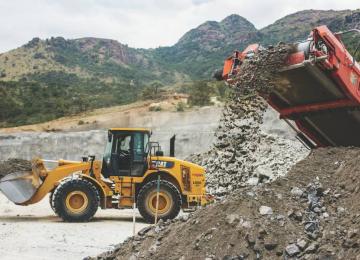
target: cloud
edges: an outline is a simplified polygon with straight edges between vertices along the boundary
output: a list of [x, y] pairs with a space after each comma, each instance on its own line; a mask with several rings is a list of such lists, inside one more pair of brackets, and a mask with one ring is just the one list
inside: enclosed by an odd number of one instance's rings
[[258, 0], [249, 1], [239, 0], [136, 0], [129, 1], [121, 0], [28, 0], [14, 0], [8, 1], [2, 0], [0, 6], [2, 13], [0, 20], [0, 53], [22, 45], [34, 37], [47, 38], [53, 36], [62, 36], [66, 38], [77, 38], [90, 36], [115, 39], [132, 47], [145, 48], [173, 45], [184, 33], [208, 20], [221, 20], [230, 14], [235, 13], [245, 17], [259, 28], [263, 27], [288, 14], [305, 9], [355, 9], [360, 7], [357, 1], [351, 0], [274, 0], [270, 1]]

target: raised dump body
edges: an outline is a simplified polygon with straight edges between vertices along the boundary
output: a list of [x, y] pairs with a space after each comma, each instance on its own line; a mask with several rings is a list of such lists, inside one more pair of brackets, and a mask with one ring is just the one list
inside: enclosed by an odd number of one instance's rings
[[[311, 37], [307, 41], [297, 44], [294, 53], [290, 54], [286, 62], [286, 66], [281, 69], [278, 84], [267, 99], [270, 105], [280, 113], [280, 117], [289, 123], [288, 119], [293, 120], [300, 131], [300, 137], [309, 147], [334, 146], [360, 146], [360, 66], [349, 53], [340, 39], [342, 33], [334, 34], [325, 26], [316, 27], [311, 33]], [[232, 70], [223, 71], [224, 78], [230, 78]]]

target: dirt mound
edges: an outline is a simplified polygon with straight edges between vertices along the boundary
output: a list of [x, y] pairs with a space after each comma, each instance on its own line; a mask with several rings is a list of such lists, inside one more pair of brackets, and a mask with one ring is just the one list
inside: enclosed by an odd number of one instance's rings
[[271, 183], [247, 187], [237, 191], [223, 200], [198, 211], [190, 216], [184, 216], [179, 219], [158, 224], [154, 227], [149, 227], [139, 232], [137, 236], [127, 239], [124, 243], [116, 247], [114, 251], [103, 254], [93, 259], [233, 259], [357, 259], [360, 255], [360, 204], [359, 200], [360, 190], [360, 148], [335, 148], [325, 149], [321, 148], [314, 151], [304, 160], [295, 165], [286, 177], [278, 179]]
[[[285, 59], [293, 46], [287, 45], [280, 45], [275, 47], [264, 49], [250, 59], [244, 61], [241, 66], [241, 70], [231, 84], [233, 91], [232, 95], [226, 104], [216, 134], [216, 141], [213, 147], [208, 153], [191, 156], [187, 159], [205, 167], [207, 171], [207, 187], [209, 192], [218, 196], [222, 196], [247, 184], [257, 184], [264, 181], [273, 180], [280, 176], [285, 175], [292, 165], [307, 155], [308, 151], [297, 141], [273, 136], [263, 131], [263, 118], [268, 105], [264, 99], [269, 91], [278, 85], [278, 71], [283, 65]], [[262, 98], [257, 94], [262, 92]]]
[[32, 170], [31, 163], [30, 161], [21, 159], [13, 158], [8, 160], [0, 162], [0, 178], [1, 178], [9, 174], [17, 172], [27, 172]]

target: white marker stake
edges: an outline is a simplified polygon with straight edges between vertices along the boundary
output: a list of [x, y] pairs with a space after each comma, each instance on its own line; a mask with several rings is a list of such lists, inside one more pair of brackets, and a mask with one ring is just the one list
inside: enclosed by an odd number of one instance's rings
[[156, 202], [156, 206], [155, 219], [155, 224], [154, 222], [155, 226], [157, 223], [158, 215], [159, 199], [160, 182], [160, 175], [158, 175], [157, 186]]
[[136, 219], [135, 212], [136, 204], [134, 201], [133, 206], [133, 236], [135, 236], [135, 231]]

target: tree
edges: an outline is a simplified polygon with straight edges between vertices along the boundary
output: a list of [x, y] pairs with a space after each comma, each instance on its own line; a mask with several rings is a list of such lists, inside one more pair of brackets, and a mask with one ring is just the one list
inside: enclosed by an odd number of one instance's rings
[[190, 86], [189, 95], [189, 103], [190, 105], [201, 106], [210, 105], [211, 103], [210, 99], [211, 95], [212, 91], [213, 93], [212, 87], [209, 86], [206, 81], [196, 81]]
[[155, 96], [157, 95], [160, 88], [163, 87], [163, 84], [157, 81], [156, 81], [152, 83], [151, 86], [153, 88]]
[[141, 94], [143, 100], [152, 99], [158, 98], [157, 97], [158, 93], [160, 88], [163, 87], [163, 83], [162, 85], [161, 83], [156, 81], [157, 82], [153, 82], [150, 86], [146, 86], [143, 90]]

